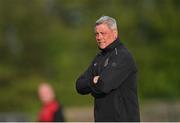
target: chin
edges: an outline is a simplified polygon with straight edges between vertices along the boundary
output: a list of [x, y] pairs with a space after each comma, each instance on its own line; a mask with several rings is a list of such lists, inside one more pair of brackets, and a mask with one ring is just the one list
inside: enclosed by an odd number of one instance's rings
[[101, 49], [104, 49], [106, 47], [103, 45], [99, 45], [100, 50]]
[[99, 46], [99, 49], [104, 49], [106, 47], [103, 47]]
[[105, 46], [100, 46], [101, 49], [105, 49], [107, 47]]

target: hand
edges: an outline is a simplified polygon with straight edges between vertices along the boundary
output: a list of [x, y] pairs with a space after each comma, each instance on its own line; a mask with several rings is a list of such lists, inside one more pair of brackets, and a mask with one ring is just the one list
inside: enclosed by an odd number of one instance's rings
[[93, 79], [93, 83], [96, 84], [97, 84], [98, 80], [100, 76], [95, 76]]

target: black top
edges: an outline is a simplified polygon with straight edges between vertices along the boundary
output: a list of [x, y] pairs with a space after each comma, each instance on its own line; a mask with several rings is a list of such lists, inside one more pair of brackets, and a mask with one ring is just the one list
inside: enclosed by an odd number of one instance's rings
[[[96, 55], [92, 63], [86, 71], [77, 79], [76, 86], [77, 92], [81, 94], [87, 94], [91, 93], [95, 100], [94, 101], [94, 111], [95, 121], [136, 121], [136, 122], [140, 121], [139, 110], [138, 100], [137, 93], [137, 81], [136, 83], [137, 69], [135, 63], [131, 55], [128, 51], [119, 40], [120, 39], [118, 39], [114, 41], [114, 42], [104, 49], [102, 49], [100, 53]], [[93, 84], [93, 80], [94, 76], [100, 76], [100, 77], [97, 84]]]

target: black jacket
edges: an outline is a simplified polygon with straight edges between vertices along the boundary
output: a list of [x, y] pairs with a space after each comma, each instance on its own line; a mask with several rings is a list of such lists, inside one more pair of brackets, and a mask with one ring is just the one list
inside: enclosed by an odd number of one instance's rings
[[[76, 84], [76, 88], [79, 94], [84, 94], [82, 95], [91, 93], [95, 100], [94, 101], [94, 111], [95, 121], [136, 121], [136, 122], [140, 121], [139, 110], [138, 100], [137, 93], [137, 82], [136, 84], [137, 69], [134, 61], [131, 55], [128, 51], [118, 39], [111, 44], [100, 52], [95, 58], [92, 63], [86, 71], [77, 79]], [[95, 76], [100, 76], [100, 77], [97, 84], [93, 84], [93, 77]]]

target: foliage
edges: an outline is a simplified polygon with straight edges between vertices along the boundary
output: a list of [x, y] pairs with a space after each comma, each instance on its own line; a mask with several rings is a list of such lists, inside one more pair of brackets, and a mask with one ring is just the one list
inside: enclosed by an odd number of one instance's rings
[[118, 22], [120, 38], [133, 54], [136, 60], [139, 71], [139, 94], [142, 99], [150, 98], [177, 99], [180, 93], [178, 88], [180, 79], [180, 60], [179, 56], [180, 42], [179, 43], [180, 35], [180, 18], [179, 14], [180, 10], [180, 4], [178, 0], [161, 0], [157, 1], [153, 0], [138, 0], [134, 1], [128, 0], [113, 0], [109, 1], [95, 0], [81, 0], [77, 1], [63, 0], [1, 0], [0, 3], [0, 97], [0, 111], [23, 111], [36, 112], [40, 104], [37, 95], [37, 87], [40, 82], [45, 80], [53, 85], [57, 93], [57, 97], [65, 106], [86, 105], [92, 104], [94, 100], [89, 96], [80, 96], [76, 93], [75, 86], [75, 81], [80, 74], [86, 69], [98, 50], [94, 38], [94, 23], [101, 15], [107, 15], [115, 17]]

